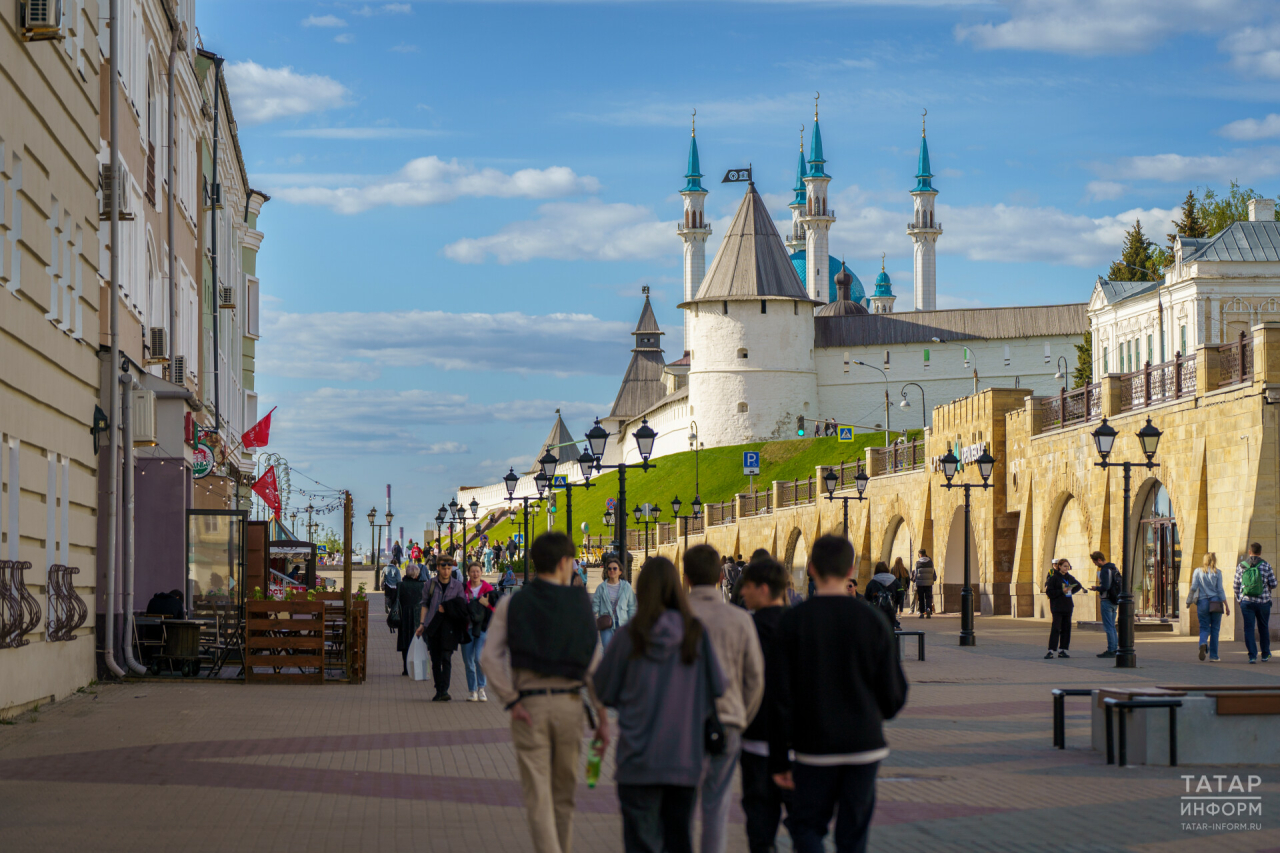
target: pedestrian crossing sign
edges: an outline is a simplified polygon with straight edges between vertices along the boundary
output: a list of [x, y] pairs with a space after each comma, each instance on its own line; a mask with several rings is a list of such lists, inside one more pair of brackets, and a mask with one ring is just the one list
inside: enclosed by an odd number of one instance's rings
[[567, 487], [567, 475], [554, 475], [552, 483], [553, 488], [558, 487]]
[[854, 428], [851, 426], [838, 426], [838, 442], [852, 442], [854, 439]]

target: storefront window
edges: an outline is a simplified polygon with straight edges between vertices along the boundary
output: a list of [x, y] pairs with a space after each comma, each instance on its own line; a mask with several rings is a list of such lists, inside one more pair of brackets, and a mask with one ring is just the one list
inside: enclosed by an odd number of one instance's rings
[[1140, 560], [1134, 580], [1135, 605], [1138, 615], [1154, 619], [1172, 619], [1178, 616], [1178, 585], [1181, 557], [1180, 540], [1176, 521], [1173, 517], [1170, 497], [1164, 485], [1157, 482], [1144, 499], [1139, 525], [1138, 553]]

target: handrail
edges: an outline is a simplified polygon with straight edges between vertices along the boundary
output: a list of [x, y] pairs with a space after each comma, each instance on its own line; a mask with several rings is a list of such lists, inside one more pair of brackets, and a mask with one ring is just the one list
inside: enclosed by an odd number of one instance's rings
[[1218, 346], [1219, 356], [1219, 373], [1218, 388], [1251, 381], [1253, 372], [1253, 353], [1252, 340], [1248, 338], [1244, 332], [1240, 332], [1238, 340]]
[[1185, 356], [1179, 351], [1172, 360], [1154, 365], [1147, 361], [1140, 370], [1120, 375], [1121, 387], [1120, 411], [1128, 411], [1144, 408], [1159, 403], [1195, 395], [1195, 354]]

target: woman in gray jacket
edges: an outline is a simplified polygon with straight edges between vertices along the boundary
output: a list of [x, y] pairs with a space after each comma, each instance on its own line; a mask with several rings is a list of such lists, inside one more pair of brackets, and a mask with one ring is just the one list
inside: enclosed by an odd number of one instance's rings
[[593, 598], [593, 609], [600, 635], [601, 648], [606, 648], [617, 630], [626, 624], [634, 617], [637, 607], [636, 595], [631, 586], [622, 576], [621, 565], [616, 555], [607, 555], [604, 560], [604, 581], [597, 586]]
[[663, 556], [647, 559], [637, 578], [638, 610], [608, 647], [593, 679], [600, 703], [618, 710], [618, 736], [615, 778], [623, 819], [625, 853], [692, 853], [692, 817], [704, 763], [706, 723], [714, 711], [714, 699], [723, 693], [723, 678], [704, 628], [692, 614], [675, 565]]

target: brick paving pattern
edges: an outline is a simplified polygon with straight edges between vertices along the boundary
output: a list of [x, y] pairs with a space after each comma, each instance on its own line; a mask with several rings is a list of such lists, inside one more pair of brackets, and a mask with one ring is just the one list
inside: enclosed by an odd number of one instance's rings
[[[392, 636], [374, 619], [368, 682], [359, 686], [248, 686], [236, 683], [142, 682], [99, 686], [0, 728], [0, 839], [13, 851], [376, 851], [399, 849], [517, 853], [530, 850], [506, 716], [497, 703], [467, 703], [462, 661], [455, 660], [452, 704], [430, 703], [431, 686], [401, 678]], [[913, 642], [905, 666], [912, 685], [907, 708], [888, 728], [892, 754], [882, 765], [870, 849], [905, 853], [967, 851], [1280, 851], [1280, 767], [1250, 768], [1264, 779], [1262, 831], [1188, 831], [1179, 814], [1180, 774], [1237, 773], [1241, 768], [1108, 767], [1088, 746], [1089, 716], [1082, 699], [1067, 703], [1067, 751], [1052, 749], [1050, 688], [1173, 683], [1280, 685], [1280, 664], [1247, 666], [1241, 643], [1226, 643], [1222, 665], [1199, 664], [1193, 638], [1141, 638], [1138, 670], [1120, 671], [1093, 655], [1104, 646], [1102, 634], [1078, 633], [1072, 659], [1041, 660], [1047, 625], [1001, 618], [979, 619], [977, 648], [956, 647], [957, 619], [907, 619], [905, 626], [928, 631], [928, 661], [915, 661]], [[610, 752], [599, 789], [580, 787], [574, 849], [596, 853], [622, 850]], [[730, 850], [746, 850], [740, 810], [731, 819]], [[778, 849], [791, 850], [783, 831]]]

